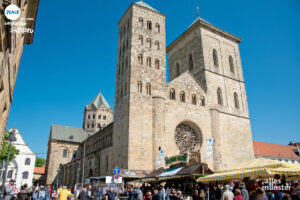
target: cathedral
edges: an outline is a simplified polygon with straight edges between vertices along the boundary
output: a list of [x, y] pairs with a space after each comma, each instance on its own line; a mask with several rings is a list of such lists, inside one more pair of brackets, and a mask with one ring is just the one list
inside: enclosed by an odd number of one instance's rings
[[[180, 155], [187, 155], [186, 165], [198, 163], [205, 163], [213, 171], [222, 169], [254, 158], [253, 146], [249, 114], [244, 80], [239, 49], [241, 39], [215, 26], [199, 17], [174, 41], [166, 48], [166, 41], [165, 22], [166, 16], [142, 1], [131, 4], [119, 21], [119, 29], [115, 95], [114, 112], [101, 93], [85, 108], [84, 113], [83, 127], [79, 128], [56, 125], [52, 125], [49, 137], [46, 172], [46, 183], [50, 184], [59, 181], [67, 185], [77, 183], [89, 177], [112, 175], [113, 168], [117, 166], [122, 169], [134, 171], [150, 171], [169, 168], [168, 158]], [[169, 82], [167, 80], [167, 61], [168, 65]]]

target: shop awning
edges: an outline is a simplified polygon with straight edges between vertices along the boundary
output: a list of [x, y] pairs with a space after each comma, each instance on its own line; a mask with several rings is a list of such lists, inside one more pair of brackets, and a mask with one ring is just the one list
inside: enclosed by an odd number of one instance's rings
[[276, 174], [290, 176], [299, 176], [300, 174], [300, 165], [293, 164], [281, 162], [282, 161], [275, 161], [261, 158], [243, 163], [235, 167], [225, 169], [218, 173], [213, 174], [205, 177], [198, 178], [197, 181], [200, 182], [226, 181], [229, 180], [242, 179], [246, 177], [261, 177], [272, 176]]
[[178, 172], [184, 167], [177, 167], [179, 168], [175, 168], [169, 169], [159, 175], [159, 177], [174, 176]]

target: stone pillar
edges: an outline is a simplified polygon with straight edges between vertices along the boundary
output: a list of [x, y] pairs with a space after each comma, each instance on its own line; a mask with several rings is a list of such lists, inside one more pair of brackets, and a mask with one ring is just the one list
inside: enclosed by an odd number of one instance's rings
[[153, 96], [153, 129], [152, 127], [153, 133], [153, 169], [157, 169], [156, 163], [159, 153], [159, 148], [161, 147], [162, 150], [165, 149], [165, 143], [164, 145], [165, 139], [165, 123], [164, 114], [165, 100], [163, 97], [157, 96]]
[[219, 170], [223, 168], [222, 148], [222, 137], [225, 137], [220, 134], [220, 125], [219, 112], [216, 110], [211, 109], [211, 123], [212, 137], [214, 138], [213, 153], [214, 166], [214, 170]]

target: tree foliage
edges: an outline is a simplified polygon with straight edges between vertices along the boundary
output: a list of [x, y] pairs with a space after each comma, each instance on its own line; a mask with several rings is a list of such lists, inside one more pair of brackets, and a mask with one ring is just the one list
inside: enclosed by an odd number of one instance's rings
[[[6, 161], [9, 147], [9, 142], [5, 140], [9, 135], [9, 132], [7, 131], [4, 136], [3, 143], [2, 141], [2, 146], [0, 156], [0, 162]], [[11, 149], [10, 153], [9, 162], [11, 162], [15, 156], [19, 154], [19, 150], [13, 145], [11, 145]]]
[[46, 160], [44, 158], [38, 157], [35, 162], [35, 167], [41, 167], [46, 164]]

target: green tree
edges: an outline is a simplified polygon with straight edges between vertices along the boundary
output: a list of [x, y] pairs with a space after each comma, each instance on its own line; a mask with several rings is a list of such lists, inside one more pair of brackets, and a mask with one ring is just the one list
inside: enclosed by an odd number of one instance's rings
[[44, 158], [38, 157], [35, 162], [35, 167], [41, 167], [46, 164], [46, 160]]
[[[9, 132], [7, 131], [4, 136], [3, 143], [2, 141], [2, 146], [0, 156], [0, 162], [6, 161], [8, 152], [9, 144], [9, 142], [4, 139], [7, 138], [9, 136]], [[11, 145], [11, 148], [9, 162], [11, 162], [13, 160], [14, 156], [18, 155], [19, 154], [19, 150], [13, 145]]]

